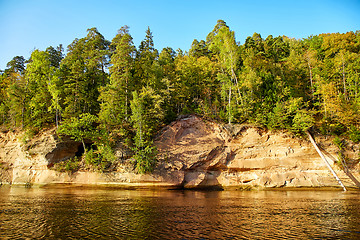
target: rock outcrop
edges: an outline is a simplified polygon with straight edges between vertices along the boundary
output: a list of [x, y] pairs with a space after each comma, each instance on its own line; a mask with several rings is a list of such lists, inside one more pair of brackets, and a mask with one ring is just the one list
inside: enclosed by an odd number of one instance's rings
[[[161, 154], [159, 168], [165, 170], [167, 174], [175, 172], [180, 176], [179, 172], [183, 172], [183, 176], [176, 182], [187, 188], [206, 186], [239, 187], [309, 187], [336, 186], [337, 182], [333, 179], [326, 166], [309, 141], [297, 138], [285, 132], [274, 132], [246, 125], [240, 125], [229, 127], [224, 127], [212, 122], [205, 122], [196, 116], [192, 116], [177, 121], [166, 127], [157, 139], [156, 144]], [[337, 148], [328, 140], [321, 138], [320, 143], [329, 156], [336, 156]], [[336, 158], [331, 157], [331, 164], [336, 168], [343, 179], [347, 179], [346, 183], [351, 186], [355, 186], [348, 178], [335, 164]], [[348, 156], [356, 158], [359, 148], [351, 145], [352, 151], [347, 152]], [[356, 167], [355, 174], [360, 173]]]
[[[190, 115], [172, 123], [160, 131], [155, 140], [155, 144], [158, 149], [158, 164], [153, 174], [149, 175], [141, 175], [134, 172], [128, 167], [129, 161], [119, 160], [118, 167], [114, 171], [105, 173], [86, 171], [79, 171], [72, 173], [53, 171], [51, 167], [54, 163], [82, 154], [82, 144], [68, 139], [58, 139], [53, 129], [41, 134], [24, 144], [17, 140], [18, 135], [11, 132], [0, 134], [0, 182], [5, 183], [18, 184], [35, 183], [40, 184], [63, 183], [88, 184], [112, 184], [130, 186], [165, 186], [189, 188], [200, 188], [213, 187], [245, 189], [249, 188], [294, 187], [330, 187], [339, 186], [309, 141], [297, 138], [286, 132], [281, 131], [275, 132], [248, 125], [239, 125], [225, 126]], [[317, 141], [328, 157], [328, 159], [346, 186], [357, 186], [335, 162], [338, 150], [330, 140], [317, 135]], [[358, 145], [348, 143], [345, 154], [353, 161], [351, 172], [356, 179], [360, 179], [358, 158], [359, 150]], [[128, 154], [125, 150], [121, 150], [121, 143], [117, 152], [119, 159]]]

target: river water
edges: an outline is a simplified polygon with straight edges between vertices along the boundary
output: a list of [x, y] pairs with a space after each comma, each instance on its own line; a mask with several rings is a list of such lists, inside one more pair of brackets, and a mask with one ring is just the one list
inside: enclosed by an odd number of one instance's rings
[[360, 239], [360, 192], [322, 191], [208, 191], [132, 190], [71, 188], [36, 188], [0, 187], [0, 239]]

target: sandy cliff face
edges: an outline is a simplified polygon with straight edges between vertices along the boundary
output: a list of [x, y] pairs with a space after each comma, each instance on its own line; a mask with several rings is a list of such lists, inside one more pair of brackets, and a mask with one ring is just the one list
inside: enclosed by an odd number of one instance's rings
[[59, 140], [56, 135], [54, 130], [50, 130], [42, 133], [37, 136], [27, 140], [26, 143], [22, 140], [23, 136], [19, 133], [9, 132], [0, 134], [0, 162], [2, 163], [2, 167], [0, 167], [0, 182], [14, 184], [42, 183], [61, 182], [66, 179], [65, 174], [48, 169], [52, 164], [60, 160], [64, 160], [70, 157], [73, 157], [78, 150], [79, 143], [67, 139], [63, 140]]
[[[187, 188], [202, 186], [243, 187], [251, 186], [270, 187], [307, 187], [336, 186], [337, 183], [318, 154], [309, 141], [298, 139], [284, 132], [273, 132], [245, 125], [241, 126], [223, 127], [217, 124], [210, 122], [205, 123], [202, 119], [194, 116], [189, 117], [175, 122], [165, 128], [157, 139], [156, 144], [160, 152], [160, 162], [159, 169], [165, 169], [168, 174], [173, 172], [182, 177], [177, 181]], [[323, 138], [318, 138], [320, 144], [329, 156], [337, 156], [337, 149], [330, 141]], [[355, 186], [342, 171], [337, 171], [348, 186]], [[352, 150], [347, 152], [350, 157], [356, 158], [359, 150], [352, 145]], [[328, 161], [334, 166], [335, 157], [330, 157]]]
[[[185, 188], [208, 187], [234, 187], [238, 188], [257, 187], [306, 187], [339, 186], [309, 141], [296, 138], [284, 132], [273, 132], [246, 125], [222, 126], [213, 122], [209, 122], [195, 116], [188, 116], [169, 125], [160, 132], [155, 141], [159, 151], [158, 158], [160, 162], [152, 175], [140, 175], [133, 172], [120, 161], [117, 170], [109, 173], [103, 173], [84, 171], [80, 171], [73, 173], [61, 173], [50, 169], [53, 164], [81, 153], [81, 144], [67, 139], [58, 139], [54, 130], [49, 130], [30, 140], [25, 144], [18, 140], [19, 135], [9, 132], [0, 134], [0, 182], [15, 184], [37, 183], [41, 184], [58, 183], [99, 184], [119, 184], [139, 186], [181, 186]], [[335, 168], [338, 174], [347, 186], [355, 186], [354, 182], [349, 179], [335, 164], [337, 149], [329, 140], [317, 136], [316, 140], [326, 152], [331, 163]], [[359, 150], [357, 145], [348, 145], [346, 155], [353, 159], [357, 159]], [[359, 164], [355, 164], [352, 172], [356, 178], [360, 180], [359, 169]]]

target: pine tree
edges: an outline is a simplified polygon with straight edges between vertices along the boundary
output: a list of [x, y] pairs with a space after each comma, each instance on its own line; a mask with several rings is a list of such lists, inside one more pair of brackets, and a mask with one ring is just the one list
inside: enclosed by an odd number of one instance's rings
[[108, 63], [108, 58], [109, 42], [94, 28], [88, 29], [87, 37], [80, 39], [76, 39], [68, 47], [68, 54], [63, 60], [61, 64], [62, 75], [64, 79], [64, 90], [65, 96], [64, 103], [65, 107], [64, 112], [65, 117], [79, 116], [82, 113], [98, 114], [100, 108], [98, 100], [99, 94], [99, 88], [107, 83], [108, 77], [106, 70]]
[[135, 147], [134, 149], [135, 153], [134, 157], [136, 161], [136, 169], [141, 173], [145, 173], [152, 172], [154, 167], [155, 167], [156, 161], [155, 157], [156, 153], [156, 149], [153, 143], [153, 137], [158, 128], [162, 121], [164, 115], [161, 107], [162, 103], [162, 99], [160, 95], [156, 94], [154, 90], [150, 87], [144, 87], [139, 94], [135, 90], [133, 93], [133, 98], [130, 103], [132, 112], [131, 119], [134, 128], [136, 132], [134, 139], [134, 143]]
[[5, 89], [4, 88], [5, 93], [4, 98], [2, 105], [3, 113], [7, 115], [9, 119], [9, 123], [14, 127], [20, 126], [24, 128], [25, 124], [26, 111], [28, 110], [28, 102], [27, 83], [24, 75], [25, 71], [25, 61], [24, 57], [20, 56], [16, 56], [7, 64], [7, 68], [3, 74], [3, 81]]
[[150, 86], [154, 89], [158, 89], [159, 84], [159, 79], [157, 76], [157, 71], [156, 61], [158, 57], [158, 51], [154, 47], [153, 37], [152, 33], [148, 27], [145, 38], [141, 43], [137, 52], [136, 58], [135, 73], [135, 78], [137, 82], [136, 86], [138, 86], [137, 90], [140, 90], [142, 86]]
[[118, 32], [118, 33], [111, 43], [111, 47], [113, 50], [110, 62], [111, 65], [110, 70], [110, 81], [106, 86], [101, 88], [99, 100], [101, 103], [101, 107], [99, 115], [100, 121], [105, 124], [108, 128], [113, 129], [122, 125], [123, 121], [127, 120], [129, 116], [129, 102], [131, 98], [131, 92], [134, 87], [133, 82], [133, 75], [135, 48], [133, 44], [132, 39], [127, 26], [123, 26]]

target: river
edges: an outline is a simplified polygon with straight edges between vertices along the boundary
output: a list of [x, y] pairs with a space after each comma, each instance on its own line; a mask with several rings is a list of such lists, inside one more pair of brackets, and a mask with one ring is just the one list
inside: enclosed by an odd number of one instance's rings
[[169, 190], [137, 190], [74, 188], [63, 187], [49, 188], [0, 187], [0, 239], [360, 239], [360, 191], [349, 192], [316, 190], [306, 191], [189, 191]]

